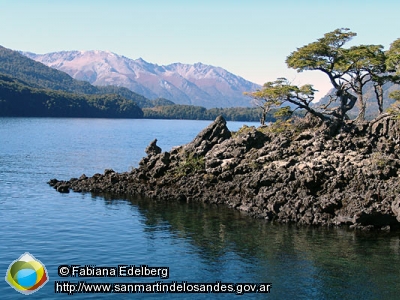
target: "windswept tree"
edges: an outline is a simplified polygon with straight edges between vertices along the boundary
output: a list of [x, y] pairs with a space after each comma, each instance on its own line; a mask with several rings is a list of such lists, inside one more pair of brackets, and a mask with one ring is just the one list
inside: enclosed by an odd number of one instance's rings
[[363, 88], [368, 82], [372, 82], [376, 93], [379, 111], [381, 114], [383, 111], [383, 85], [390, 80], [390, 76], [386, 75], [386, 58], [382, 45], [361, 45], [357, 46], [354, 46], [348, 49], [344, 50], [344, 58], [338, 66], [342, 69], [345, 75], [340, 78], [349, 92], [356, 95], [358, 105], [360, 110], [356, 120], [364, 121], [367, 103], [363, 93]]
[[314, 89], [312, 85], [304, 85], [300, 87], [293, 85], [285, 78], [279, 78], [273, 82], [268, 82], [264, 84], [262, 89], [249, 94], [256, 100], [264, 102], [264, 108], [271, 109], [281, 108], [281, 113], [279, 110], [278, 113], [286, 114], [290, 111], [283, 105], [290, 104], [298, 108], [303, 109], [324, 121], [328, 120], [326, 116], [320, 112], [314, 109], [310, 105], [314, 98], [316, 90]]
[[[349, 91], [350, 88], [343, 79], [346, 74], [350, 71], [351, 67], [349, 65], [347, 70], [344, 66], [347, 64], [346, 49], [342, 47], [353, 38], [357, 34], [347, 29], [337, 29], [328, 33], [321, 38], [314, 42], [297, 49], [288, 56], [286, 60], [288, 67], [295, 69], [299, 72], [314, 70], [320, 71], [327, 75], [336, 92], [335, 97], [332, 97], [330, 103], [322, 109], [324, 114], [342, 120], [346, 118], [347, 112], [353, 108], [357, 101], [357, 97]], [[340, 104], [334, 108], [330, 108], [330, 104], [336, 101]]]
[[361, 45], [348, 48], [343, 47], [357, 34], [344, 27], [325, 34], [323, 37], [292, 52], [286, 59], [287, 66], [300, 72], [307, 71], [319, 71], [327, 75], [335, 91], [334, 95], [330, 95], [330, 102], [318, 109], [313, 107], [311, 103], [314, 99], [314, 89], [312, 85], [306, 85], [299, 87], [291, 84], [286, 79], [280, 78], [273, 82], [269, 82], [264, 85], [263, 89], [249, 94], [256, 99], [262, 99], [267, 106], [280, 106], [285, 102], [289, 102], [324, 121], [333, 121], [341, 125], [347, 117], [347, 113], [358, 103], [360, 110], [357, 120], [360, 121], [364, 120], [366, 108], [366, 101], [363, 94], [363, 87], [370, 82], [374, 85], [380, 114], [383, 112], [383, 85], [389, 81], [394, 82], [399, 79], [393, 72], [399, 72], [400, 40], [396, 40], [385, 54], [381, 45]]

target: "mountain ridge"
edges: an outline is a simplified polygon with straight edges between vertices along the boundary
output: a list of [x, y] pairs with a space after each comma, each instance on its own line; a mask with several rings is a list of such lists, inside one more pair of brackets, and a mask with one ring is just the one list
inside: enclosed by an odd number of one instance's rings
[[260, 85], [253, 83], [222, 68], [204, 64], [200, 62], [193, 64], [185, 64], [177, 62], [166, 65], [160, 65], [148, 62], [141, 58], [133, 59], [108, 51], [95, 50], [83, 51], [76, 50], [72, 51], [63, 51], [44, 54], [35, 54], [31, 52], [20, 52], [26, 56], [48, 66], [65, 72], [75, 79], [84, 80], [96, 86], [113, 85], [127, 88], [149, 99], [166, 98], [178, 104], [187, 104], [203, 106], [207, 108], [218, 107], [231, 107], [236, 106], [243, 107], [250, 106], [250, 98], [242, 93], [259, 89]]
[[163, 98], [150, 100], [133, 92], [126, 88], [113, 86], [93, 86], [89, 82], [76, 80], [64, 72], [49, 67], [42, 63], [33, 60], [16, 51], [0, 46], [0, 116], [19, 117], [90, 117], [113, 118], [160, 118], [183, 119], [215, 119], [217, 115], [221, 114], [229, 120], [258, 120], [258, 108], [217, 108], [207, 109], [201, 106], [185, 105], [180, 105]]
[[13, 50], [0, 46], [0, 116], [49, 117], [96, 117], [143, 118], [143, 112], [137, 103], [142, 103], [152, 106], [151, 101], [126, 89], [110, 87], [95, 87], [88, 82], [76, 80], [64, 72], [49, 67], [33, 60]]
[[29, 84], [30, 87], [38, 88], [42, 88], [73, 93], [93, 95], [108, 94], [116, 94], [133, 101], [140, 107], [151, 107], [152, 105], [150, 101], [146, 98], [125, 88], [121, 88], [110, 86], [97, 87], [92, 85], [86, 81], [76, 80], [66, 73], [31, 59], [25, 55], [22, 55], [21, 52], [16, 51], [0, 46], [0, 73], [22, 80]]

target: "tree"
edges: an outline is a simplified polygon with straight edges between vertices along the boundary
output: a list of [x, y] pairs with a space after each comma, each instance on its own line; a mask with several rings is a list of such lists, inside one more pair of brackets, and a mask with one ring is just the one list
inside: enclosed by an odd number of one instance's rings
[[286, 121], [287, 120], [292, 116], [293, 112], [290, 107], [291, 106], [286, 106], [281, 108], [274, 113], [274, 117], [280, 120]]
[[386, 57], [383, 51], [383, 46], [379, 45], [362, 45], [358, 46], [354, 46], [349, 49], [344, 50], [344, 59], [339, 63], [339, 67], [346, 73], [341, 79], [349, 89], [348, 90], [356, 95], [360, 110], [357, 120], [359, 121], [363, 121], [365, 117], [366, 107], [366, 101], [363, 95], [363, 87], [369, 82], [373, 82], [374, 89], [377, 99], [379, 111], [381, 114], [383, 111], [383, 85], [390, 80], [390, 76], [386, 75]]
[[323, 38], [321, 38], [316, 41], [300, 48], [290, 54], [285, 61], [288, 67], [295, 69], [299, 72], [310, 70], [317, 70], [326, 74], [335, 89], [337, 90], [335, 99], [331, 98], [331, 102], [338, 99], [340, 104], [337, 108], [328, 110], [329, 105], [325, 107], [325, 113], [341, 120], [342, 120], [346, 117], [346, 113], [353, 108], [358, 98], [348, 92], [348, 88], [341, 79], [346, 74], [347, 70], [343, 68], [345, 60], [345, 50], [343, 46], [354, 37], [357, 33], [350, 32], [349, 29], [336, 29], [335, 31], [325, 34]]
[[248, 93], [246, 92], [243, 94], [250, 95], [254, 98], [253, 99], [252, 103], [256, 106], [260, 108], [261, 108], [260, 123], [261, 125], [265, 125], [266, 120], [267, 116], [273, 107], [278, 106], [272, 101], [265, 101], [265, 99], [263, 99], [262, 94], [256, 94], [261, 92], [259, 91], [252, 93]]
[[[293, 85], [284, 78], [279, 78], [275, 81], [266, 83], [261, 90], [249, 93], [259, 103], [263, 103], [264, 112], [274, 107], [280, 107], [286, 102], [291, 103], [296, 107], [302, 109], [323, 121], [334, 123], [340, 126], [348, 118], [347, 114], [357, 103], [360, 109], [357, 121], [363, 121], [365, 117], [366, 103], [363, 93], [363, 88], [366, 84], [371, 82], [374, 88], [380, 115], [383, 111], [383, 85], [388, 82], [398, 83], [400, 76], [400, 38], [392, 43], [389, 50], [384, 53], [382, 45], [361, 45], [348, 48], [343, 47], [357, 34], [346, 28], [341, 28], [325, 34], [316, 41], [299, 48], [290, 54], [286, 59], [287, 66], [300, 72], [307, 71], [319, 71], [327, 75], [333, 87], [336, 91], [327, 104], [318, 108], [312, 105], [315, 90], [311, 84], [300, 86]], [[398, 97], [398, 93], [393, 96]]]
[[[400, 38], [396, 40], [390, 45], [389, 49], [386, 53], [386, 64], [388, 71], [392, 72], [395, 74], [393, 79], [396, 83], [400, 83]], [[389, 96], [394, 99], [398, 102], [400, 102], [400, 91], [393, 91]]]
[[399, 38], [392, 43], [389, 49], [386, 53], [387, 58], [386, 62], [388, 70], [397, 74], [395, 75], [400, 75], [400, 38]]
[[251, 93], [248, 93], [255, 99], [264, 102], [264, 111], [279, 108], [278, 112], [275, 114], [287, 116], [293, 112], [285, 107], [281, 107], [285, 104], [289, 103], [293, 104], [299, 108], [303, 109], [324, 121], [327, 119], [325, 115], [313, 109], [310, 105], [313, 100], [316, 91], [312, 85], [304, 85], [300, 87], [293, 85], [285, 78], [279, 78], [273, 82], [268, 82], [264, 84], [262, 89]]

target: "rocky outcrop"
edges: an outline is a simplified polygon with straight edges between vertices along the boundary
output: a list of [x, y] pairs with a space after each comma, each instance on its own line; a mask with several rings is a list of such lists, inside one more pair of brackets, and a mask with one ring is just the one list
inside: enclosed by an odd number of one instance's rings
[[99, 193], [132, 194], [140, 194], [148, 197], [172, 201], [201, 201], [207, 203], [224, 204], [247, 213], [252, 216], [285, 223], [293, 222], [305, 225], [348, 226], [352, 228], [367, 229], [394, 230], [400, 229], [400, 179], [400, 122], [386, 116], [373, 122], [361, 124], [347, 123], [338, 134], [332, 135], [327, 128], [309, 129], [300, 132], [292, 131], [274, 132], [267, 127], [244, 127], [232, 136], [223, 118], [219, 117], [190, 143], [173, 149], [169, 152], [162, 152], [154, 140], [146, 150], [147, 156], [139, 163], [139, 167], [129, 172], [117, 173], [112, 170], [107, 170], [102, 174], [96, 174], [91, 177], [82, 176], [68, 181], [52, 180], [48, 183], [62, 193], [71, 190], [78, 192], [86, 191]]

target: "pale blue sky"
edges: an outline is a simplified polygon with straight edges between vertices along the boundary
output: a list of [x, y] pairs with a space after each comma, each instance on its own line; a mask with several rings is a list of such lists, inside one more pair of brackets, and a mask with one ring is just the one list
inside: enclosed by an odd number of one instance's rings
[[0, 45], [11, 49], [43, 53], [65, 50], [109, 50], [133, 59], [141, 57], [147, 61], [161, 65], [179, 62], [192, 64], [198, 62], [222, 67], [233, 73], [260, 84], [281, 77], [285, 77], [297, 84], [313, 83], [323, 94], [331, 87], [324, 75], [317, 72], [306, 72], [300, 75], [285, 66], [285, 57], [297, 48], [314, 41], [325, 33], [346, 26], [359, 35], [353, 39], [353, 44], [382, 44], [387, 49], [391, 42], [400, 37], [400, 0], [318, 0], [263, 0], [204, 0], [200, 1], [194, 0], [68, 0], [64, 1], [46, 0], [0, 0]]

